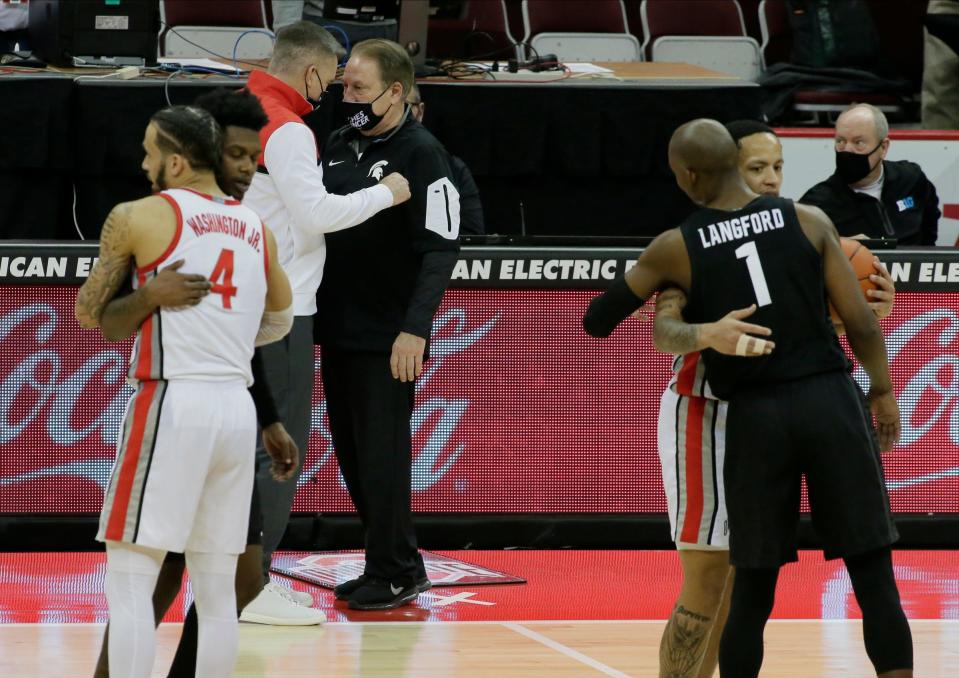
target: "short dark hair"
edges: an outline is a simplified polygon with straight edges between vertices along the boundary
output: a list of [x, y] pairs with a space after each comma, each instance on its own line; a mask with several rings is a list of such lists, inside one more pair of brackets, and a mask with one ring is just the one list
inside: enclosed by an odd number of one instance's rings
[[198, 107], [177, 105], [162, 109], [153, 115], [150, 120], [157, 128], [157, 144], [165, 154], [176, 153], [184, 156], [194, 170], [214, 170], [220, 166], [222, 151], [222, 130], [209, 112]]
[[404, 98], [410, 91], [414, 82], [414, 68], [409, 53], [400, 44], [393, 41], [382, 39], [370, 39], [358, 43], [352, 48], [351, 57], [357, 55], [371, 58], [376, 61], [379, 67], [382, 82], [388, 86], [397, 81], [402, 85]]
[[777, 138], [779, 137], [770, 126], [758, 120], [745, 119], [734, 121], [724, 125], [738, 146], [742, 138], [755, 134], [764, 133], [770, 134]]
[[250, 129], [259, 132], [268, 122], [268, 118], [258, 98], [246, 89], [233, 90], [225, 88], [218, 88], [200, 96], [195, 100], [194, 105], [203, 109], [210, 113], [221, 129], [225, 131], [228, 126], [233, 126]]
[[345, 53], [344, 49], [327, 30], [309, 21], [302, 20], [286, 26], [277, 31], [269, 70], [276, 71], [284, 71], [307, 62], [311, 62], [317, 57], [332, 57], [338, 61]]

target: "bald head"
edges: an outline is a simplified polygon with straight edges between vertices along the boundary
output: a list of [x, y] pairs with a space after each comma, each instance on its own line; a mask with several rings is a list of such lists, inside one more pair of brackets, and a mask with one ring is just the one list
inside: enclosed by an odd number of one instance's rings
[[734, 198], [735, 194], [747, 189], [738, 172], [738, 148], [728, 130], [715, 120], [697, 119], [681, 126], [674, 132], [669, 145], [669, 163], [679, 186], [696, 204], [709, 205], [715, 201]]
[[873, 105], [860, 103], [850, 106], [837, 119], [836, 128], [837, 134], [841, 128], [845, 132], [872, 134], [870, 140], [875, 145], [887, 137], [889, 129], [888, 122], [883, 112]]
[[683, 169], [692, 170], [703, 175], [719, 175], [736, 170], [738, 149], [728, 130], [717, 121], [709, 119], [697, 119], [680, 126], [674, 133], [670, 141], [669, 150], [670, 160]]

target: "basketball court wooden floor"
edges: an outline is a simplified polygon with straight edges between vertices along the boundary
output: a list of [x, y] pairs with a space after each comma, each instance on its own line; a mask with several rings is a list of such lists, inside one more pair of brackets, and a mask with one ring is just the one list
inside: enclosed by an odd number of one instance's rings
[[[660, 633], [681, 579], [675, 552], [637, 551], [466, 551], [447, 554], [474, 564], [526, 577], [528, 584], [439, 588], [421, 596], [416, 605], [383, 613], [354, 613], [334, 601], [330, 591], [293, 581], [293, 587], [311, 592], [331, 621], [322, 627], [271, 627], [243, 624], [236, 676], [277, 678], [311, 676], [655, 676]], [[107, 613], [102, 593], [104, 557], [94, 553], [0, 554], [0, 676], [54, 676], [58, 678], [90, 677]], [[863, 649], [861, 623], [848, 579], [839, 563], [823, 561], [820, 554], [811, 551], [783, 570], [773, 620], [767, 630], [764, 675], [778, 678], [834, 676], [849, 678], [873, 675]], [[916, 677], [959, 677], [959, 552], [896, 552], [896, 572], [913, 632], [916, 652]], [[181, 597], [160, 629], [155, 676], [164, 676], [179, 634], [186, 599]]]

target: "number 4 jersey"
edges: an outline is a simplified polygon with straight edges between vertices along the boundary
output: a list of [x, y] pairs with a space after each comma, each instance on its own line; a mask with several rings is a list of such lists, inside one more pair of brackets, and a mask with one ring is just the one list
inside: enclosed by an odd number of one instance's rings
[[750, 358], [723, 355], [711, 350], [702, 351], [706, 379], [717, 397], [727, 400], [738, 390], [757, 385], [784, 382], [823, 372], [847, 369], [847, 362], [828, 317], [822, 258], [803, 233], [792, 200], [761, 196], [740, 210], [724, 211], [706, 208], [696, 213], [680, 226], [691, 263], [691, 284], [689, 300], [683, 314], [688, 323], [714, 322], [731, 311], [757, 304], [757, 311], [745, 321], [769, 327], [777, 347], [768, 357]]
[[178, 272], [203, 275], [213, 284], [210, 292], [198, 305], [179, 309], [160, 309], [145, 320], [136, 337], [129, 373], [133, 381], [182, 379], [204, 381], [225, 381], [242, 380], [252, 385], [250, 363], [265, 304], [268, 258], [263, 224], [255, 213], [235, 200], [202, 194], [188, 189], [171, 189], [158, 194], [170, 203], [177, 215], [176, 233], [166, 252], [157, 260], [134, 271], [134, 287], [139, 288], [176, 260], [185, 260]]

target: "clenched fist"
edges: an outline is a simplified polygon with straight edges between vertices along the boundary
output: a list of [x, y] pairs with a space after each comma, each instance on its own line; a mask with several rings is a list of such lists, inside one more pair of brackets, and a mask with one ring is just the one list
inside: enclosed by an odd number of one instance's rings
[[393, 195], [393, 206], [397, 205], [410, 199], [411, 195], [408, 181], [402, 174], [394, 172], [384, 177], [379, 183], [388, 187]]

